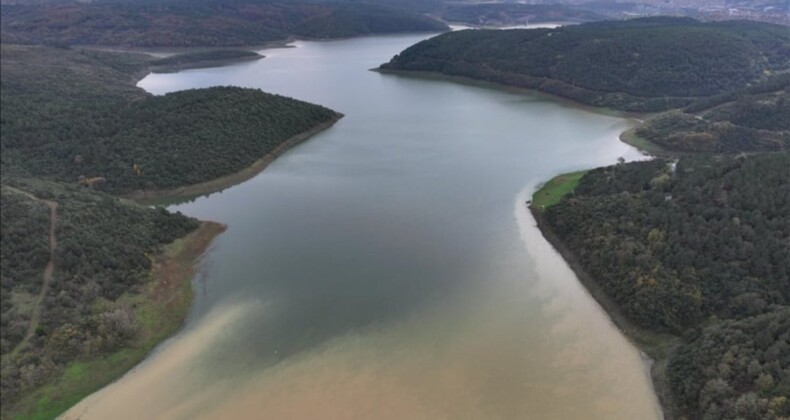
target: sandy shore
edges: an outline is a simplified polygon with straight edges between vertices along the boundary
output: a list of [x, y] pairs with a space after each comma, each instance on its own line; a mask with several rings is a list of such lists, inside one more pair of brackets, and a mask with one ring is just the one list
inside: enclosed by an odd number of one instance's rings
[[658, 334], [639, 327], [632, 323], [625, 315], [617, 304], [608, 296], [600, 285], [585, 269], [574, 252], [569, 249], [555, 232], [551, 228], [542, 211], [528, 204], [527, 205], [535, 220], [538, 228], [544, 237], [568, 264], [582, 284], [607, 313], [614, 323], [631, 342], [642, 352], [650, 367], [651, 378], [663, 412], [665, 420], [671, 420], [681, 418], [680, 413], [671, 391], [665, 374], [668, 357], [679, 344], [679, 338], [669, 334]]

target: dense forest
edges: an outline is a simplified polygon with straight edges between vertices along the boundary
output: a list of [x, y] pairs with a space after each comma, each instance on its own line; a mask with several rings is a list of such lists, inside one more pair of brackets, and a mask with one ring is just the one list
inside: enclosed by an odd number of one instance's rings
[[119, 54], [40, 47], [11, 46], [3, 45], [2, 50], [2, 78], [0, 124], [3, 176], [33, 176], [73, 183], [81, 182], [114, 193], [126, 193], [146, 189], [165, 189], [208, 181], [244, 169], [290, 138], [336, 119], [338, 114], [327, 108], [251, 89], [223, 87], [184, 91], [156, 97], [148, 95], [132, 83], [134, 73], [147, 64]]
[[0, 32], [4, 43], [66, 45], [100, 45], [150, 47], [223, 46], [257, 45], [268, 42], [285, 40], [294, 35], [311, 38], [343, 37], [379, 33], [412, 32], [442, 32], [448, 27], [435, 19], [400, 8], [389, 7], [385, 2], [371, 4], [358, 2], [280, 1], [255, 0], [223, 2], [206, 0], [202, 1], [73, 2], [51, 5], [2, 5]]
[[696, 418], [713, 419], [735, 419], [762, 420], [787, 418], [790, 413], [790, 359], [790, 308], [783, 306], [765, 313], [740, 319], [717, 322], [702, 330], [677, 352], [670, 361], [668, 377], [681, 405]]
[[[2, 236], [0, 282], [0, 350], [3, 356], [0, 383], [3, 411], [9, 410], [21, 396], [59, 375], [70, 361], [92, 358], [118, 350], [137, 334], [140, 321], [136, 309], [121, 297], [136, 293], [150, 278], [151, 256], [162, 250], [162, 246], [196, 229], [199, 223], [193, 219], [161, 209], [144, 208], [83, 188], [37, 180], [11, 180], [4, 178], [0, 202], [2, 213], [0, 232]], [[55, 236], [58, 243], [52, 255], [54, 268], [47, 288], [43, 288], [43, 274], [50, 259], [49, 242], [50, 212], [46, 201], [57, 204]], [[32, 322], [36, 322], [32, 336], [25, 337]]]
[[587, 104], [637, 112], [652, 112], [687, 106], [697, 99], [740, 89], [763, 78], [769, 73], [790, 69], [790, 32], [783, 26], [743, 21], [701, 23], [692, 19], [661, 17], [589, 23], [550, 29], [512, 30], [471, 30], [446, 33], [409, 47], [382, 66], [382, 70], [434, 72], [538, 90], [566, 97]]
[[667, 377], [680, 408], [692, 418], [719, 419], [751, 419], [780, 418], [790, 416], [790, 354], [788, 340], [790, 316], [790, 152], [768, 154], [715, 156], [709, 155], [686, 156], [676, 161], [658, 160], [625, 164], [591, 170], [581, 180], [573, 192], [542, 213], [550, 228], [575, 255], [582, 266], [631, 321], [648, 331], [670, 333], [683, 337], [678, 349], [669, 355]]
[[698, 100], [681, 110], [676, 110], [661, 114], [648, 120], [635, 131], [637, 135], [668, 150], [684, 152], [706, 152], [727, 153], [747, 151], [773, 151], [790, 149], [790, 73], [783, 73], [740, 90]]

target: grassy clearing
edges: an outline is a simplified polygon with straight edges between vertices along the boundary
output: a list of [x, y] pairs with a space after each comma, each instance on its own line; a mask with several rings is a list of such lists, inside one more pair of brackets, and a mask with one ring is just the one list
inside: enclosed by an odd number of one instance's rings
[[531, 206], [536, 209], [542, 211], [551, 206], [558, 203], [562, 197], [573, 191], [578, 184], [580, 180], [588, 171], [582, 171], [564, 174], [555, 177], [546, 183], [537, 191], [533, 195]]
[[140, 362], [161, 342], [176, 332], [180, 327], [189, 309], [193, 295], [191, 284], [195, 264], [214, 238], [225, 230], [224, 226], [214, 223], [204, 222], [198, 230], [168, 245], [162, 254], [153, 257], [154, 263], [151, 280], [140, 293], [125, 295], [110, 305], [133, 305], [136, 309], [136, 315], [140, 329], [135, 339], [124, 349], [90, 360], [72, 362], [66, 367], [61, 375], [20, 401], [11, 417], [15, 419], [53, 419], [92, 393], [116, 380]]

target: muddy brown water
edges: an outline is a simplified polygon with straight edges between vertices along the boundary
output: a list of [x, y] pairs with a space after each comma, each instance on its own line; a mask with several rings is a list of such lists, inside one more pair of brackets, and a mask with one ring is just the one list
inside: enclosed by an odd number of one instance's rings
[[139, 85], [156, 94], [196, 87], [235, 85], [258, 88], [329, 106], [347, 115], [333, 127], [284, 154], [258, 176], [237, 186], [169, 208], [229, 225], [205, 257], [195, 283], [196, 299], [183, 332], [161, 345], [146, 361], [117, 382], [92, 395], [66, 414], [65, 418], [100, 418], [454, 419], [658, 419], [661, 415], [644, 361], [575, 278], [571, 270], [543, 238], [523, 205], [538, 183], [560, 173], [640, 158], [638, 151], [618, 141], [618, 134], [634, 124], [625, 118], [593, 113], [544, 96], [383, 74], [368, 71], [427, 35], [410, 35], [323, 42], [296, 42], [295, 48], [267, 50], [263, 60], [225, 67], [147, 76]]

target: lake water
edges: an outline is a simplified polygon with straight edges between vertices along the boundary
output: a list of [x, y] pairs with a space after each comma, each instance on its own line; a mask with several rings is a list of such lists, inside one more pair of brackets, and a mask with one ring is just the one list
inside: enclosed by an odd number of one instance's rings
[[640, 158], [640, 154], [616, 138], [633, 123], [625, 119], [593, 113], [542, 96], [489, 89], [443, 81], [384, 75], [369, 71], [427, 34], [320, 42], [297, 42], [294, 48], [266, 50], [266, 59], [226, 67], [147, 76], [139, 85], [155, 95], [188, 88], [227, 85], [253, 87], [328, 106], [347, 115], [333, 127], [289, 151], [258, 176], [233, 188], [170, 207], [196, 217], [226, 223], [229, 227], [203, 259], [200, 275], [195, 280], [196, 298], [185, 328], [127, 376], [78, 404], [66, 417], [99, 418], [445, 419], [659, 419], [661, 415], [644, 362], [540, 234], [524, 204], [537, 184], [559, 173]]

